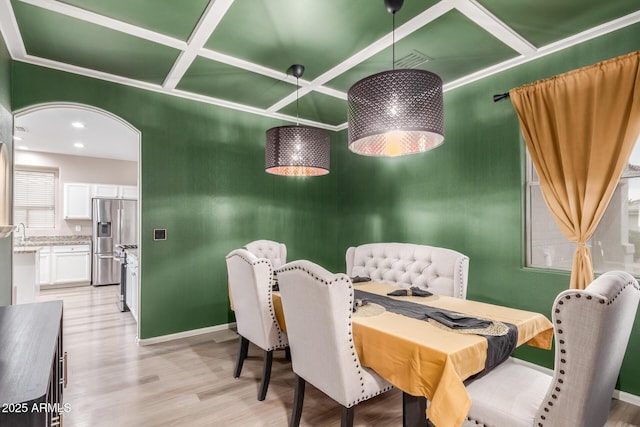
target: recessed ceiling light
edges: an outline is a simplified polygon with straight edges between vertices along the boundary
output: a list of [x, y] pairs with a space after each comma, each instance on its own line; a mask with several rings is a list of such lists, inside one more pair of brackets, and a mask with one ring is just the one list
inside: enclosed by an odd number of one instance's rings
[[29, 147], [22, 145], [18, 145], [20, 146], [16, 146], [16, 149], [21, 150], [29, 150]]
[[23, 139], [19, 136], [15, 135], [13, 136], [13, 140], [17, 141], [21, 141]]
[[80, 142], [76, 142], [75, 144], [74, 142], [74, 147], [79, 148], [84, 148], [84, 144]]
[[83, 128], [86, 126], [81, 122], [75, 121], [77, 122], [72, 122], [72, 126], [76, 128]]

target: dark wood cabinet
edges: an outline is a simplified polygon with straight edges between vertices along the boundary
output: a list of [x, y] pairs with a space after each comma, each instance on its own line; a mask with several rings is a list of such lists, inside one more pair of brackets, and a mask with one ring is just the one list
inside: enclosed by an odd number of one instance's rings
[[66, 354], [63, 350], [62, 316], [63, 312], [63, 301], [46, 302], [0, 307], [0, 427], [23, 427], [62, 426], [62, 418], [66, 408], [63, 402], [63, 390], [66, 385]]

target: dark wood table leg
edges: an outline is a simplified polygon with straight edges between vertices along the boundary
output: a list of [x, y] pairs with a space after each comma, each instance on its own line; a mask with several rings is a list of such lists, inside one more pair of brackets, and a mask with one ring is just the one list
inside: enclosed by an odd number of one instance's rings
[[425, 414], [427, 403], [425, 396], [413, 396], [403, 391], [403, 427], [425, 427], [434, 426], [428, 420]]

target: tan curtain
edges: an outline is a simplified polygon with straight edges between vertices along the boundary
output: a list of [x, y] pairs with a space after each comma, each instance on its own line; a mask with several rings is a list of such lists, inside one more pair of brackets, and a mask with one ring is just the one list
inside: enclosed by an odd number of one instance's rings
[[594, 278], [591, 254], [586, 244], [604, 213], [640, 133], [640, 51], [632, 53], [511, 90], [510, 97], [517, 112], [528, 150], [539, 176], [542, 194], [556, 222], [567, 239], [579, 244], [574, 256], [570, 288], [584, 289]]

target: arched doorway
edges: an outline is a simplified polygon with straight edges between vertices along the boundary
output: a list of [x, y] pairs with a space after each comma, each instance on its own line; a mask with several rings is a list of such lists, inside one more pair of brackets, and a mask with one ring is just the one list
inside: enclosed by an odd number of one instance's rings
[[[22, 109], [14, 114], [14, 221], [26, 223], [26, 232], [19, 239], [26, 235], [28, 245], [44, 248], [39, 255], [38, 284], [42, 289], [57, 289], [70, 287], [120, 284], [120, 260], [111, 257], [112, 279], [99, 282], [93, 272], [107, 270], [105, 263], [109, 257], [101, 252], [112, 252], [117, 243], [140, 244], [140, 210], [141, 132], [125, 120], [107, 111], [88, 105], [73, 103], [45, 103]], [[135, 223], [135, 242], [115, 240], [116, 219], [109, 220], [109, 227], [113, 227], [114, 238], [109, 242], [111, 250], [96, 245], [97, 232], [94, 223], [95, 199], [116, 201], [120, 203], [131, 200], [138, 200], [133, 204], [128, 204], [129, 215]], [[31, 207], [18, 200], [17, 186], [31, 175], [27, 172], [48, 172], [54, 172], [54, 192], [52, 212], [38, 211], [39, 207]], [[88, 259], [89, 277], [82, 269], [71, 267], [72, 256], [79, 258], [78, 253], [70, 255], [61, 252], [60, 246], [81, 246], [89, 242], [90, 253]], [[139, 314], [139, 303], [136, 297], [132, 311]], [[139, 296], [139, 280], [134, 293]], [[87, 199], [90, 207], [85, 209]], [[86, 263], [87, 259], [84, 254], [82, 258]]]

